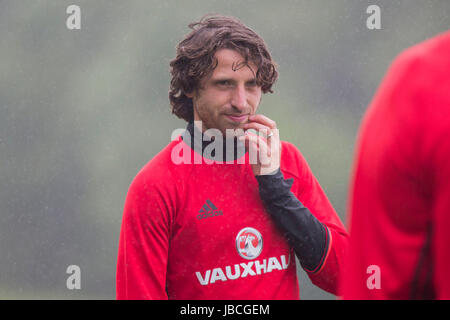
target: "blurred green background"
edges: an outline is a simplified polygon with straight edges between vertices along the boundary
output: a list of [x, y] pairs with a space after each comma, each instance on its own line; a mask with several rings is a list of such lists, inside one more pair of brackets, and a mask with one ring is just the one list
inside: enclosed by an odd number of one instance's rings
[[[171, 115], [168, 102], [169, 62], [175, 55], [175, 46], [188, 31], [187, 24], [208, 13], [219, 13], [239, 18], [264, 38], [279, 66], [280, 76], [273, 93], [263, 96], [260, 112], [277, 121], [282, 138], [293, 143], [301, 150], [338, 213], [345, 223], [349, 179], [357, 129], [361, 118], [393, 58], [404, 49], [449, 28], [450, 0], [359, 1], [355, 0], [248, 1], [130, 1], [0, 0], [0, 299], [114, 299], [116, 258], [124, 199], [131, 181], [140, 168], [169, 143], [174, 128], [185, 128], [185, 123]], [[302, 299], [332, 299], [336, 298], [313, 286], [303, 272], [299, 270]], [[371, 3], [381, 7], [381, 31], [366, 28], [367, 8]], [[81, 7], [81, 30], [68, 30], [66, 9], [71, 3]], [[81, 290], [66, 289], [67, 267], [73, 264], [81, 267]]]

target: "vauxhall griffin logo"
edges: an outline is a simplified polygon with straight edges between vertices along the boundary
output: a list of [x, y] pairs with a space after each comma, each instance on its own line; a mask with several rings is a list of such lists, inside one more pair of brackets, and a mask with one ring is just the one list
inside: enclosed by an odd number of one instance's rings
[[290, 255], [289, 253], [281, 255], [278, 257], [265, 258], [261, 260], [251, 260], [256, 258], [262, 253], [263, 243], [262, 237], [259, 231], [253, 228], [248, 227], [239, 231], [239, 232], [236, 238], [236, 247], [237, 251], [242, 258], [253, 261], [236, 263], [235, 265], [222, 266], [195, 272], [195, 275], [202, 286], [211, 285], [220, 281], [226, 281], [240, 279], [244, 279], [250, 276], [257, 276], [268, 273], [286, 270], [290, 264]]
[[257, 258], [260, 254], [262, 250], [263, 246], [263, 241], [260, 232], [253, 228], [248, 227], [241, 230], [238, 234], [236, 238], [236, 248], [240, 256], [245, 259], [250, 260]]

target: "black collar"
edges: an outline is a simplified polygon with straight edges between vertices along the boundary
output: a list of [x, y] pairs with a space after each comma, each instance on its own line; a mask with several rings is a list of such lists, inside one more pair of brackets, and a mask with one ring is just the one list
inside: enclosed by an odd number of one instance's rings
[[[209, 137], [202, 132], [194, 125], [193, 121], [188, 123], [186, 130], [182, 136], [182, 139], [197, 153], [208, 159], [224, 162], [225, 161], [230, 161], [235, 160], [244, 156], [246, 152], [244, 144], [234, 137], [227, 139], [221, 135], [219, 136], [213, 136]], [[222, 154], [219, 154], [216, 149], [220, 147], [220, 142], [222, 142]], [[221, 139], [223, 141], [218, 141], [217, 139]]]

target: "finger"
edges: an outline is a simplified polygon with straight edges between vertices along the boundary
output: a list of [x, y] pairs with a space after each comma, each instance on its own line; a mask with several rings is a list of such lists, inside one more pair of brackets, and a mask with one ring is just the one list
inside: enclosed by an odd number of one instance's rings
[[256, 145], [262, 144], [267, 146], [267, 142], [265, 138], [256, 134], [249, 132], [246, 133], [246, 134], [240, 137], [238, 138], [240, 139], [247, 140], [250, 142], [258, 144]]
[[269, 118], [264, 115], [260, 114], [256, 114], [254, 115], [250, 115], [248, 119], [249, 119], [249, 123], [252, 122], [256, 122], [264, 125], [270, 128], [270, 129], [274, 129], [277, 127], [276, 122]]
[[253, 140], [258, 140], [258, 144], [260, 138], [262, 142], [266, 144], [269, 144], [270, 142], [268, 138], [268, 134], [272, 131], [268, 130], [270, 129], [264, 128], [260, 130], [259, 130], [255, 133], [252, 131], [246, 131], [244, 136], [247, 136], [252, 137]]
[[246, 141], [246, 146], [248, 145], [249, 150], [251, 159], [249, 160], [255, 162], [253, 164], [259, 163], [264, 166], [265, 165], [269, 165], [271, 161], [270, 157], [272, 153], [266, 142], [264, 138], [261, 137], [254, 134], [247, 134], [238, 138], [242, 141]]
[[270, 134], [271, 130], [270, 128], [262, 124], [255, 122], [252, 122], [244, 124], [244, 129], [255, 129], [253, 130], [257, 131], [258, 135], [262, 135], [261, 134], [266, 137]]
[[[239, 137], [239, 140], [244, 141], [248, 144], [252, 144], [256, 146], [258, 146], [260, 142], [260, 139], [261, 137], [253, 133], [248, 132], [244, 135]], [[265, 143], [264, 140], [263, 143]]]
[[254, 155], [256, 155], [258, 150], [258, 146], [254, 138], [247, 135], [243, 135], [238, 138], [245, 146], [246, 152], [249, 152], [250, 158], [250, 163], [252, 164], [256, 164], [257, 162], [257, 158], [254, 158]]
[[[265, 143], [269, 145], [273, 145], [273, 141], [279, 141], [279, 136], [278, 129], [268, 129], [267, 127], [260, 125], [263, 127], [258, 127], [259, 129], [250, 128], [248, 129], [253, 131], [246, 131], [246, 133], [245, 134], [257, 136], [262, 138]], [[258, 125], [255, 125], [255, 128], [258, 126]], [[275, 146], [276, 145], [278, 144], [275, 142]], [[256, 132], [254, 131], [252, 130], [256, 130]]]

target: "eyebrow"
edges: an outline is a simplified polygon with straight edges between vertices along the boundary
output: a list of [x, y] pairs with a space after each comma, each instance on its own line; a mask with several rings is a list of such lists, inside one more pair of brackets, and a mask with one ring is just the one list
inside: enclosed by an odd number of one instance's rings
[[[234, 79], [225, 77], [219, 77], [215, 79], [212, 79], [212, 83], [215, 84], [219, 84], [221, 82], [228, 81], [234, 84], [237, 82]], [[252, 84], [257, 82], [256, 78], [252, 78], [244, 82], [247, 84]]]

